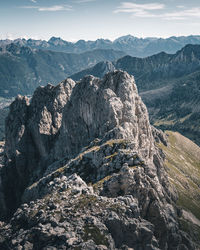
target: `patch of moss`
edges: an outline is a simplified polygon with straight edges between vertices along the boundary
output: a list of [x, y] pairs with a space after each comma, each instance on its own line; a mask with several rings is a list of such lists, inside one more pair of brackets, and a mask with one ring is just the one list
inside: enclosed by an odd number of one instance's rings
[[111, 155], [106, 156], [105, 159], [111, 159], [112, 161], [113, 157], [114, 157], [119, 153], [116, 152]]
[[108, 145], [112, 147], [113, 147], [114, 144], [120, 144], [124, 146], [128, 145], [126, 144], [130, 142], [129, 141], [124, 139], [113, 139], [108, 141], [103, 145]]
[[75, 247], [74, 246], [73, 250], [79, 250], [83, 249], [79, 246]]
[[200, 244], [200, 227], [186, 220], [181, 218], [180, 220], [179, 218], [179, 223], [180, 229], [186, 232], [191, 236], [192, 240], [198, 244]]
[[94, 241], [96, 245], [104, 245], [108, 247], [109, 247], [109, 244], [105, 234], [105, 232], [101, 232], [97, 226], [93, 225], [85, 225], [84, 228], [84, 232], [83, 239], [85, 242], [89, 240], [93, 240]]
[[61, 177], [59, 176], [64, 173], [65, 167], [62, 167], [56, 170], [56, 171], [52, 173], [53, 178]]
[[200, 208], [198, 203], [196, 203], [196, 202], [193, 198], [193, 196], [191, 200], [191, 196], [189, 196], [186, 194], [182, 192], [181, 192], [178, 190], [179, 197], [177, 202], [177, 206], [178, 205], [183, 208], [190, 211], [199, 219], [200, 217]]
[[110, 210], [115, 212], [119, 215], [124, 215], [124, 211], [121, 204], [118, 203], [114, 203], [112, 204], [107, 208]]
[[100, 146], [92, 146], [94, 147], [90, 148], [83, 152], [78, 155], [75, 160], [79, 159], [82, 160], [82, 159], [85, 154], [93, 151], [96, 152], [100, 150]]
[[112, 176], [106, 176], [106, 177], [100, 180], [92, 185], [95, 191], [96, 191], [101, 188], [103, 187], [104, 182], [109, 180], [111, 177]]
[[137, 169], [139, 167], [137, 166], [129, 166], [129, 168], [133, 169]]
[[169, 118], [171, 117], [169, 117], [165, 119], [156, 120], [153, 125], [158, 127], [162, 125], [171, 125], [175, 124], [175, 121], [173, 120], [167, 119]]
[[30, 218], [34, 218], [38, 212], [39, 210], [34, 209], [36, 210], [31, 210], [31, 211], [29, 215]]
[[78, 200], [77, 205], [76, 203], [75, 208], [79, 209], [83, 209], [88, 207], [89, 206], [94, 206], [95, 203], [99, 201], [98, 200], [96, 196], [92, 195], [81, 195]]

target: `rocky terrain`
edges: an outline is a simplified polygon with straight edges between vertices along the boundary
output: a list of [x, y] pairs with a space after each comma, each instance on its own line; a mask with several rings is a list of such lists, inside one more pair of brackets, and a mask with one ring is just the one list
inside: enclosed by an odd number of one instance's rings
[[167, 53], [174, 53], [179, 50], [183, 47], [188, 44], [200, 44], [200, 36], [197, 35], [173, 37], [165, 38], [149, 37], [151, 38], [141, 38], [135, 37], [131, 35], [127, 35], [118, 38], [113, 41], [106, 39], [98, 39], [95, 41], [90, 41], [80, 40], [74, 43], [72, 42], [66, 41], [58, 37], [51, 37], [48, 41], [42, 40], [26, 39], [4, 40], [0, 40], [0, 45], [6, 45], [12, 43], [22, 46], [26, 46], [37, 49], [57, 51], [58, 52], [77, 53], [81, 53], [92, 50], [97, 49], [111, 49], [123, 51], [127, 54], [132, 56], [139, 57], [145, 57], [153, 55], [163, 51]]
[[[170, 143], [165, 134], [150, 125], [147, 109], [138, 94], [134, 78], [124, 71], [115, 71], [105, 75], [103, 79], [88, 76], [77, 82], [68, 79], [55, 86], [49, 84], [45, 87], [38, 87], [30, 101], [27, 97], [18, 96], [11, 105], [9, 114], [6, 120], [6, 139], [2, 158], [0, 186], [0, 249], [120, 249], [172, 249], [187, 250], [198, 249], [198, 239], [180, 225], [182, 214], [182, 209], [176, 205], [178, 193], [167, 177], [164, 149]], [[197, 219], [193, 214], [193, 221]]]
[[14, 97], [12, 98], [0, 98], [0, 141], [6, 140], [5, 139], [5, 120], [9, 112], [9, 105], [13, 102], [15, 98]]

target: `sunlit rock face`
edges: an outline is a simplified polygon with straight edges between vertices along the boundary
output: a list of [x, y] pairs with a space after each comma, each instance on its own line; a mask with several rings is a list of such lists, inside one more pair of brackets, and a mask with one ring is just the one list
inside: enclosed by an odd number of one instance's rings
[[106, 140], [111, 138], [116, 139], [122, 138], [132, 140], [135, 144], [135, 150], [139, 151], [144, 159], [148, 159], [152, 157], [153, 145], [153, 141], [150, 128], [147, 110], [141, 99], [138, 95], [137, 89], [133, 77], [126, 73], [121, 71], [116, 71], [112, 73], [109, 73], [101, 80], [92, 76], [86, 77], [76, 85], [72, 92], [70, 100], [65, 107], [63, 113], [63, 120], [58, 141], [56, 142], [55, 153], [55, 157], [59, 158], [67, 154], [72, 155], [76, 155], [82, 147], [87, 146], [90, 142], [96, 138], [102, 138]]

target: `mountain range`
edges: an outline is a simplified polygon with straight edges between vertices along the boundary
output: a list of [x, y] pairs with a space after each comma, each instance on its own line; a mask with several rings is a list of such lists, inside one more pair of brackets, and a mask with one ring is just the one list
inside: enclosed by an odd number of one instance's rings
[[113, 41], [106, 39], [98, 39], [95, 41], [90, 41], [80, 40], [74, 43], [64, 40], [60, 38], [52, 37], [48, 41], [42, 40], [27, 39], [5, 40], [0, 40], [0, 46], [12, 43], [22, 46], [45, 50], [49, 50], [62, 52], [73, 53], [81, 53], [92, 50], [97, 49], [110, 49], [124, 51], [124, 53], [132, 56], [139, 57], [146, 57], [163, 51], [167, 53], [174, 53], [183, 47], [188, 44], [200, 44], [200, 36], [196, 35], [175, 37], [175, 36], [167, 38], [139, 38], [129, 35], [117, 38]]
[[121, 69], [126, 71], [134, 76], [137, 82], [138, 89], [144, 101], [148, 108], [151, 122], [155, 125], [163, 129], [177, 130], [196, 142], [196, 143], [200, 144], [200, 132], [199, 127], [200, 119], [199, 115], [200, 99], [199, 100], [200, 92], [200, 45], [186, 45], [186, 46], [174, 54], [168, 54], [164, 52], [145, 58], [139, 58], [128, 56], [123, 57], [114, 62], [101, 62], [93, 67], [82, 71], [71, 76], [71, 79], [78, 80], [87, 75], [93, 75], [100, 78], [106, 72], [114, 69]]
[[60, 52], [56, 52], [47, 50], [42, 50], [34, 49], [12, 43], [2, 47], [0, 53], [0, 97], [12, 97], [18, 94], [24, 94], [28, 95], [32, 94], [36, 87], [40, 85], [45, 85], [49, 82], [54, 84], [59, 81], [76, 72], [96, 64], [100, 61], [105, 60], [115, 60], [125, 55], [125, 53], [120, 51], [115, 51], [111, 49], [104, 50], [102, 49], [98, 49], [91, 51], [85, 52], [81, 54], [76, 54]]
[[102, 77], [102, 72], [112, 70], [113, 68], [120, 69], [124, 70], [133, 75], [137, 81], [137, 85], [140, 92], [147, 90], [155, 89], [161, 86], [166, 86], [166, 83], [172, 79], [176, 79], [184, 76], [199, 70], [200, 68], [200, 45], [187, 45], [178, 51], [174, 54], [169, 54], [162, 52], [152, 56], [144, 58], [140, 58], [128, 56], [125, 56], [119, 59], [115, 62], [101, 62], [95, 66], [77, 73], [69, 77], [75, 80], [79, 80], [86, 75], [90, 74], [98, 77]]
[[[177, 130], [200, 145], [200, 140], [199, 123], [200, 119], [199, 114], [199, 89], [200, 67], [200, 45], [187, 45], [174, 54], [169, 54], [163, 52], [144, 58], [133, 57], [129, 55], [125, 56], [125, 52], [108, 49], [98, 49], [80, 54], [75, 54], [36, 49], [35, 48], [25, 47], [18, 40], [14, 43], [4, 42], [1, 48], [0, 57], [0, 97], [10, 98], [19, 94], [32, 94], [35, 88], [40, 85], [45, 85], [49, 82], [54, 84], [70, 75], [73, 80], [80, 80], [86, 75], [93, 75], [101, 78], [107, 72], [117, 69], [121, 69], [126, 71], [134, 76], [137, 82], [138, 89], [144, 101], [148, 108], [151, 122], [156, 126], [163, 129]], [[124, 40], [135, 40], [129, 36], [118, 39], [121, 44]], [[3, 121], [8, 110], [1, 110], [0, 113]], [[1, 136], [3, 136], [4, 126], [0, 125], [1, 131]], [[188, 39], [182, 37], [182, 42]], [[56, 43], [56, 39], [51, 39]]]

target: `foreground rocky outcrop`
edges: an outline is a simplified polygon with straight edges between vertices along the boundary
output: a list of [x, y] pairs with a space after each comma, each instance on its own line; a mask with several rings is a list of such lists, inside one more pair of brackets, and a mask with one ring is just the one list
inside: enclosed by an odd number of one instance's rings
[[167, 144], [166, 139], [162, 132], [150, 126], [147, 110], [138, 94], [133, 77], [122, 71], [115, 71], [104, 76], [103, 80], [89, 76], [76, 83], [68, 79], [55, 87], [50, 85], [38, 88], [30, 101], [25, 97], [18, 96], [12, 104], [6, 123], [5, 164], [1, 170], [1, 181], [0, 185], [1, 197], [1, 217], [5, 222], [1, 222], [0, 233], [0, 249], [6, 249], [175, 249], [197, 249], [196, 245], [191, 240], [185, 231], [180, 230], [178, 220], [181, 211], [176, 206], [177, 193], [169, 183], [163, 166], [164, 156], [161, 150], [157, 148], [155, 141]]

